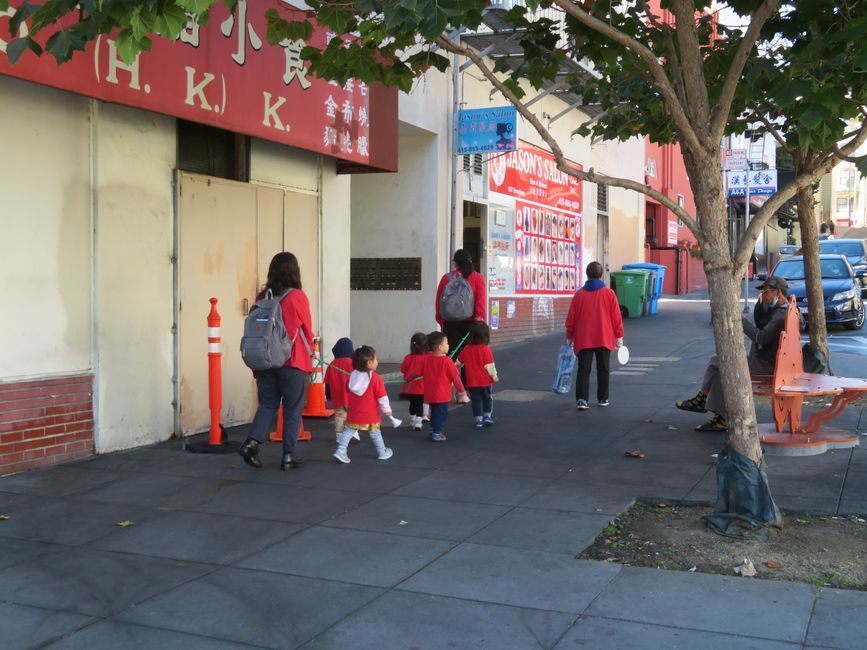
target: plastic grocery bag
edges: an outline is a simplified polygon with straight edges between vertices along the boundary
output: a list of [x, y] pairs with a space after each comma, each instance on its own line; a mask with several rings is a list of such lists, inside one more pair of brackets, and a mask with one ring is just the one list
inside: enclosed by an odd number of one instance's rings
[[556, 372], [552, 388], [555, 393], [561, 394], [565, 394], [570, 392], [572, 388], [573, 374], [575, 366], [575, 355], [571, 345], [565, 344], [560, 347], [557, 360]]

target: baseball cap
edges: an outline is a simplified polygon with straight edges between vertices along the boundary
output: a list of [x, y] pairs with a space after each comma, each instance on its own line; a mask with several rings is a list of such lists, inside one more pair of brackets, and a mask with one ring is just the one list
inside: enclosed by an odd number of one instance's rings
[[764, 282], [764, 283], [757, 288], [761, 289], [770, 288], [777, 289], [783, 292], [786, 296], [788, 292], [788, 284], [786, 280], [778, 276], [769, 276]]

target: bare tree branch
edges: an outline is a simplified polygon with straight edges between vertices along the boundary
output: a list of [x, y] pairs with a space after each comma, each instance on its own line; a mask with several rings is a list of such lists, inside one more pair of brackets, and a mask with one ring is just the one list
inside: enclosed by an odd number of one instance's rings
[[723, 137], [734, 97], [740, 78], [749, 56], [759, 37], [761, 30], [770, 16], [777, 10], [780, 0], [765, 0], [754, 13], [749, 26], [746, 31], [729, 68], [716, 106], [714, 110], [714, 116], [710, 125], [710, 135], [717, 143]]
[[539, 119], [490, 68], [478, 53], [471, 48], [460, 45], [441, 35], [436, 41], [437, 45], [447, 51], [465, 56], [473, 62], [486, 79], [515, 106], [518, 111], [534, 128], [551, 150], [557, 162], [557, 166], [560, 171], [583, 181], [633, 190], [651, 197], [673, 212], [696, 236], [701, 242], [701, 233], [696, 220], [674, 201], [665, 195], [642, 183], [631, 179], [613, 177], [597, 173], [593, 168], [586, 171], [577, 169], [569, 164], [562, 149], [557, 141]]
[[783, 149], [789, 151], [790, 149], [785, 140], [776, 128], [764, 114], [754, 110], [753, 114], [757, 120], [761, 122], [777, 141]]
[[[683, 76], [687, 99], [686, 110], [693, 125], [701, 125], [700, 128], [710, 123], [710, 107], [701, 49], [696, 26], [695, 7], [693, 0], [675, 0], [672, 5], [676, 23], [675, 35], [679, 46], [680, 60], [684, 70]], [[708, 149], [708, 138], [712, 133], [703, 132], [704, 149]], [[720, 139], [710, 137], [711, 145], [716, 146]]]
[[[813, 169], [797, 176], [794, 180], [779, 190], [772, 196], [768, 200], [756, 214], [738, 243], [733, 261], [733, 271], [737, 277], [741, 275], [750, 257], [756, 241], [761, 231], [770, 219], [783, 204], [791, 198], [801, 189], [810, 185], [833, 168], [837, 161], [837, 157], [832, 154], [824, 156], [820, 154]], [[867, 139], [867, 121], [865, 121], [852, 139], [839, 150], [843, 155], [850, 155], [860, 147]]]
[[689, 120], [682, 104], [663, 67], [657, 59], [655, 54], [641, 42], [628, 36], [619, 30], [596, 18], [577, 6], [570, 0], [552, 0], [554, 4], [584, 25], [626, 49], [635, 53], [647, 67], [653, 79], [653, 86], [659, 93], [678, 129], [685, 143], [696, 150], [701, 149], [701, 141]]

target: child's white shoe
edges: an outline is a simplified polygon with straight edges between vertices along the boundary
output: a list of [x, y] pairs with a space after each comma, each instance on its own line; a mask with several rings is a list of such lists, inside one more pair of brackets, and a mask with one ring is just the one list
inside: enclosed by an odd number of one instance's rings
[[351, 460], [345, 450], [338, 449], [338, 450], [334, 452], [333, 457], [342, 463], [349, 464]]
[[393, 455], [393, 450], [386, 447], [383, 451], [378, 454], [378, 460], [386, 460], [390, 459]]

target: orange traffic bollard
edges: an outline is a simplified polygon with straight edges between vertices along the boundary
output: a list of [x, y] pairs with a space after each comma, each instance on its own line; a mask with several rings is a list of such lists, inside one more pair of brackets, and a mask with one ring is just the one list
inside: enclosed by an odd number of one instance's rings
[[[283, 432], [283, 412], [281, 405], [278, 410], [276, 430], [269, 433], [269, 440], [272, 442], [281, 442], [283, 439], [282, 430]], [[300, 426], [297, 441], [308, 441], [312, 440], [312, 435], [310, 431], [304, 429], [303, 421], [302, 419]]]
[[208, 366], [209, 388], [209, 405], [211, 416], [211, 423], [209, 433], [209, 445], [221, 445], [223, 441], [223, 434], [220, 421], [221, 417], [222, 397], [221, 359], [222, 355], [220, 350], [221, 338], [220, 328], [221, 324], [221, 318], [216, 307], [218, 300], [210, 297], [211, 310], [207, 318], [208, 328]]
[[315, 368], [311, 376], [311, 382], [308, 387], [307, 401], [302, 415], [306, 417], [330, 417], [334, 414], [334, 410], [326, 408], [325, 397], [325, 389], [323, 372], [320, 357], [320, 348], [319, 339], [318, 337], [313, 340], [313, 352], [318, 364]]
[[221, 424], [222, 397], [221, 342], [221, 318], [217, 310], [217, 298], [210, 298], [211, 308], [207, 317], [208, 355], [208, 391], [210, 415], [210, 424], [207, 441], [188, 443], [185, 436], [181, 434], [184, 447], [187, 451], [198, 453], [230, 453], [237, 450], [241, 444], [234, 442], [227, 441], [225, 430]]

